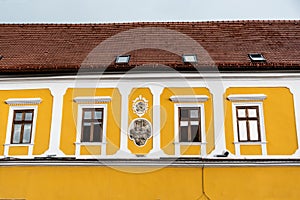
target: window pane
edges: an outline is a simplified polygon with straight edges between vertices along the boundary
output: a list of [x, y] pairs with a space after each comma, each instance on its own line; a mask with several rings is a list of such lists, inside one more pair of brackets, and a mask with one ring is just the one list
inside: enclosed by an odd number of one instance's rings
[[244, 109], [238, 109], [238, 117], [246, 117], [246, 110]]
[[191, 121], [191, 123], [190, 121], [191, 125], [199, 125], [199, 121]]
[[90, 142], [90, 137], [91, 123], [84, 123], [83, 129], [83, 133], [82, 142]]
[[93, 138], [93, 142], [102, 142], [102, 123], [94, 123], [94, 129]]
[[84, 114], [84, 119], [91, 119], [92, 115], [92, 112], [90, 111], [85, 111]]
[[188, 118], [188, 110], [183, 108], [181, 108], [180, 111], [180, 115], [181, 119], [184, 118]]
[[200, 142], [199, 131], [199, 126], [192, 125], [191, 128], [191, 141], [196, 142]]
[[94, 115], [94, 119], [102, 119], [102, 111], [95, 111]]
[[255, 109], [248, 109], [248, 116], [251, 117], [255, 117], [256, 119], [257, 115], [257, 110]]
[[188, 142], [188, 127], [186, 126], [182, 126], [184, 127], [180, 127], [180, 142]]
[[188, 126], [188, 121], [180, 121], [180, 126]]
[[249, 120], [250, 135], [250, 140], [258, 140], [259, 138], [258, 125], [257, 121], [251, 120], [250, 122]]
[[15, 113], [15, 119], [13, 120], [18, 121], [22, 121], [22, 114], [24, 113]]
[[20, 139], [21, 127], [23, 125], [19, 124], [15, 124], [14, 126], [13, 139], [13, 143], [20, 143]]
[[31, 124], [24, 124], [23, 140], [22, 144], [23, 143], [29, 143], [30, 141], [31, 128]]
[[239, 121], [239, 137], [241, 141], [243, 141], [247, 140], [247, 130], [246, 121]]
[[32, 113], [25, 113], [25, 120], [27, 121], [31, 121], [32, 119]]
[[190, 110], [190, 118], [199, 118], [199, 110]]

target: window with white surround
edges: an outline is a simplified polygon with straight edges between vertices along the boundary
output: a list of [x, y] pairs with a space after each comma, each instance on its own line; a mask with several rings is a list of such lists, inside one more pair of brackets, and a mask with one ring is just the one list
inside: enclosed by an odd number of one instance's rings
[[205, 115], [204, 102], [208, 100], [208, 96], [204, 95], [179, 95], [170, 97], [170, 101], [174, 102], [174, 122], [175, 128], [174, 126], [175, 134], [175, 155], [178, 156], [180, 155], [180, 146], [184, 145], [197, 145], [201, 146], [201, 156], [206, 156], [206, 148], [205, 125]]
[[[75, 153], [76, 157], [90, 157], [85, 155], [81, 155], [80, 152], [81, 146], [101, 146], [101, 155], [106, 155], [106, 137], [107, 115], [107, 103], [111, 101], [111, 97], [105, 96], [99, 96], [97, 97], [78, 97], [74, 98], [74, 102], [78, 103], [77, 129], [76, 142], [75, 141], [76, 147]], [[100, 157], [100, 151], [99, 154]], [[94, 157], [96, 156], [91, 156]]]
[[236, 155], [240, 155], [240, 145], [261, 145], [262, 149], [262, 155], [267, 155], [266, 144], [265, 128], [264, 124], [263, 101], [267, 96], [263, 94], [247, 94], [245, 95], [230, 95], [226, 98], [232, 102], [232, 113], [233, 121], [234, 139], [235, 149]]
[[19, 157], [26, 156], [32, 156], [34, 141], [36, 129], [36, 122], [37, 118], [38, 104], [42, 103], [40, 98], [16, 98], [14, 99], [8, 99], [4, 102], [9, 105], [9, 112], [7, 128], [6, 135], [6, 140], [4, 146], [4, 156], [9, 158], [9, 148], [12, 146], [28, 146], [28, 154], [19, 156]]

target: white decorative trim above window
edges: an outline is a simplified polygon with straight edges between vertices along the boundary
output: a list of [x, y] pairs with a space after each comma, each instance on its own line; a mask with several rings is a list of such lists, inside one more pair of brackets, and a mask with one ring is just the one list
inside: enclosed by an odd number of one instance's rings
[[27, 105], [36, 104], [40, 104], [42, 100], [41, 98], [11, 98], [6, 100], [5, 99], [5, 103], [9, 105]]
[[174, 96], [171, 96], [170, 99], [171, 101], [176, 103], [191, 102], [204, 102], [208, 100], [208, 96], [206, 95], [178, 95]]
[[266, 99], [268, 97], [264, 94], [235, 94], [233, 95], [229, 95], [227, 98], [228, 100], [233, 101], [261, 101]]
[[106, 103], [110, 102], [112, 98], [109, 96], [83, 96], [81, 97], [76, 97], [72, 100], [76, 103], [83, 104], [87, 104], [92, 103], [90, 104], [101, 103]]

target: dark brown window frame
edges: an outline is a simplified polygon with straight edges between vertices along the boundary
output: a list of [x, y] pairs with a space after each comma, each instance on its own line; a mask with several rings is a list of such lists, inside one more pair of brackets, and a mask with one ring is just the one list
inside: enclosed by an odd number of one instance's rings
[[[102, 142], [103, 140], [103, 129], [104, 123], [103, 125], [104, 117], [104, 108], [82, 108], [82, 114], [81, 131], [81, 141], [82, 143], [87, 142]], [[99, 134], [100, 134], [100, 141], [92, 141], [94, 140], [93, 135], [94, 137], [94, 123], [96, 122], [101, 122], [102, 126], [101, 130]], [[89, 141], [84, 141], [84, 123], [91, 123], [90, 128], [90, 134]], [[94, 115], [95, 111], [101, 111], [102, 113], [102, 119], [94, 119]], [[84, 115], [86, 111], [92, 111], [91, 118], [92, 119], [84, 119]]]
[[[241, 142], [261, 142], [261, 132], [260, 119], [259, 106], [237, 106], [235, 107], [236, 111], [236, 118], [238, 137], [238, 141]], [[251, 140], [250, 133], [250, 128], [249, 121], [257, 121], [258, 139], [256, 140]], [[246, 121], [247, 139], [248, 140], [241, 140], [240, 137], [240, 133], [239, 122], [241, 121]], [[258, 117], [249, 117], [248, 112], [249, 109], [255, 109], [256, 111], [256, 116]], [[239, 117], [238, 114], [238, 110], [240, 109], [245, 109], [245, 112], [246, 116], [244, 117]]]
[[[31, 143], [32, 135], [33, 122], [34, 116], [34, 109], [26, 109], [22, 110], [14, 110], [13, 118], [12, 123], [11, 140], [11, 144], [29, 144]], [[29, 142], [23, 142], [24, 130], [24, 125], [27, 124], [31, 124], [31, 126]], [[13, 141], [14, 137], [14, 129], [16, 124], [21, 124], [21, 129], [19, 142], [15, 142]], [[20, 121], [16, 121], [15, 118], [17, 113], [22, 113], [22, 120]], [[32, 119], [30, 120], [25, 120], [25, 117], [26, 113], [32, 113]]]
[[[200, 143], [202, 142], [201, 137], [201, 107], [189, 107], [181, 106], [183, 107], [178, 107], [178, 122], [179, 138], [179, 142], [183, 143], [186, 142], [191, 143], [200, 142]], [[181, 121], [187, 121], [188, 123], [188, 141], [182, 141], [182, 135], [180, 127], [181, 127], [180, 125]], [[191, 121], [198, 121], [198, 137], [199, 135], [198, 141], [194, 141], [193, 142], [194, 138], [192, 138], [191, 126]], [[190, 110], [194, 110], [197, 109], [198, 111], [198, 118], [190, 118]], [[181, 109], [185, 109], [189, 110], [187, 118], [181, 118]]]

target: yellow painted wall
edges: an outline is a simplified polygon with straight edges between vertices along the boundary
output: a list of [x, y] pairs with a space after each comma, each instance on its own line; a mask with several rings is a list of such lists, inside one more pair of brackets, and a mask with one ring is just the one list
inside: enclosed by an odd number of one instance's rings
[[[107, 154], [110, 155], [114, 154], [120, 147], [120, 125], [121, 97], [118, 89], [111, 88], [99, 89], [89, 88], [77, 89], [69, 88], [64, 96], [63, 107], [62, 129], [61, 136], [61, 142], [60, 147], [63, 152], [68, 155], [74, 155], [75, 153], [76, 129], [77, 120], [78, 104], [72, 101], [74, 98], [80, 96], [108, 96], [112, 97], [112, 101], [107, 104], [107, 130], [106, 134], [107, 140]], [[85, 155], [89, 147], [88, 147], [84, 149], [82, 151]], [[95, 154], [94, 148], [90, 148], [94, 151], [89, 153]]]
[[300, 198], [300, 168], [298, 167], [247, 167], [211, 168], [206, 168], [204, 171], [204, 186], [206, 194], [213, 200], [259, 200], [295, 200]]
[[80, 149], [80, 155], [101, 155], [101, 145], [82, 145]]
[[[140, 95], [147, 100], [148, 100], [148, 111], [140, 118], [144, 118], [146, 119], [151, 123], [152, 127], [152, 134], [153, 132], [152, 113], [153, 106], [153, 101], [152, 94], [149, 88], [133, 88], [129, 96], [128, 115], [129, 115], [128, 120], [128, 127], [132, 121], [133, 120], [140, 117], [138, 115], [134, 113], [132, 108], [133, 102]], [[128, 149], [134, 154], [147, 154], [153, 147], [153, 136], [149, 138], [144, 146], [137, 146], [128, 136]]]
[[[206, 131], [207, 149], [207, 153], [211, 152], [214, 148], [213, 118], [212, 105], [212, 100], [210, 92], [207, 88], [165, 88], [161, 95], [161, 146], [165, 153], [170, 155], [174, 154], [174, 103], [170, 101], [170, 97], [174, 95], [206, 95], [210, 98], [204, 103], [205, 111], [205, 125]], [[184, 154], [196, 155], [200, 155], [200, 148], [194, 147], [181, 148], [181, 152]]]
[[[107, 200], [129, 199], [134, 200], [147, 200], [164, 199], [169, 200], [197, 199], [201, 193], [201, 179], [196, 177], [201, 175], [201, 169], [185, 168], [181, 169], [175, 168], [165, 168], [161, 169], [145, 168], [132, 168], [128, 169], [124, 167], [120, 170], [116, 170], [109, 167], [93, 167], [5, 167], [0, 168], [0, 198], [25, 198], [28, 200], [51, 200], [56, 199], [60, 200], [64, 199], [81, 200], [83, 199], [96, 200], [102, 199]], [[128, 173], [127, 170], [142, 171], [150, 171], [143, 173]]]
[[[285, 88], [228, 88], [224, 97], [224, 100], [228, 95], [237, 94], [264, 94], [268, 96], [263, 102], [264, 117], [266, 138], [267, 142], [267, 151], [268, 155], [290, 155], [294, 153], [297, 149], [297, 143], [296, 126], [295, 124], [293, 96], [290, 92], [288, 88]], [[226, 142], [227, 148], [230, 152], [234, 153], [235, 152], [233, 143], [234, 139], [233, 131], [232, 112], [232, 104], [229, 100], [225, 100], [225, 124]], [[247, 155], [261, 155], [261, 148], [257, 148], [257, 146], [248, 146], [247, 148], [243, 148], [242, 154]]]
[[[0, 111], [1, 109], [0, 116], [0, 144], [4, 144], [5, 144], [6, 132], [7, 126], [12, 126], [12, 124], [8, 124], [9, 105], [5, 103], [5, 100], [9, 98], [41, 98], [42, 102], [38, 106], [38, 111], [37, 116], [35, 137], [34, 140], [33, 155], [39, 155], [44, 153], [48, 149], [49, 145], [50, 129], [52, 114], [52, 95], [48, 89], [36, 89], [34, 90], [0, 90]], [[26, 155], [28, 154], [27, 148], [21, 146], [16, 148], [16, 146], [9, 150], [10, 155]], [[0, 154], [3, 155], [4, 151], [4, 146], [0, 145]]]
[[[25, 166], [15, 167], [0, 167], [0, 198], [11, 199], [43, 200], [64, 199], [80, 200], [83, 199], [96, 200], [100, 199], [107, 200], [125, 200], [129, 199], [134, 200], [200, 200], [205, 199], [202, 188], [204, 188], [206, 196], [213, 200], [254, 200], [263, 200], [267, 199], [278, 200], [286, 199], [291, 200], [298, 200], [300, 195], [300, 167], [226, 167], [206, 168], [202, 171], [202, 168], [168, 167], [161, 168], [147, 167], [125, 167], [111, 168], [107, 166], [46, 166], [42, 167], [34, 166]], [[204, 177], [202, 182], [202, 172]]]

